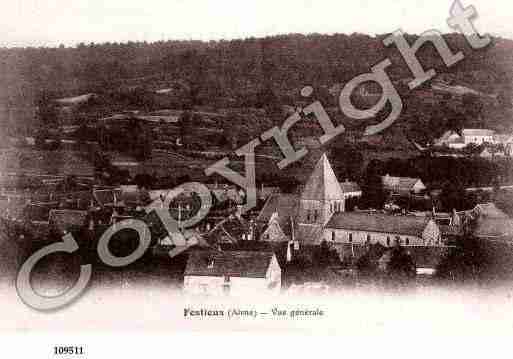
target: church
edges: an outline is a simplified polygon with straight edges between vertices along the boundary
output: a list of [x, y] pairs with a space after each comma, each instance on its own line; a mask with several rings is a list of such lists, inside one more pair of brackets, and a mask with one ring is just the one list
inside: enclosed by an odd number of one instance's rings
[[345, 196], [326, 155], [324, 153], [316, 164], [312, 173], [303, 187], [302, 185], [297, 193], [286, 194], [276, 193], [269, 196], [256, 221], [264, 227], [260, 239], [264, 241], [277, 242], [294, 240], [302, 244], [318, 244], [322, 241], [324, 228], [334, 214], [345, 211]]
[[439, 226], [431, 217], [397, 216], [381, 213], [345, 212], [345, 195], [340, 184], [326, 155], [324, 153], [316, 164], [305, 185], [300, 187], [298, 193], [286, 194], [273, 193], [268, 199], [257, 218], [257, 222], [263, 227], [260, 238], [261, 241], [276, 242], [294, 241], [299, 245], [317, 245], [324, 241], [331, 244], [335, 247], [347, 245], [362, 245], [379, 243], [385, 247], [390, 247], [398, 243], [403, 246], [414, 247], [429, 247], [442, 246], [441, 232]]

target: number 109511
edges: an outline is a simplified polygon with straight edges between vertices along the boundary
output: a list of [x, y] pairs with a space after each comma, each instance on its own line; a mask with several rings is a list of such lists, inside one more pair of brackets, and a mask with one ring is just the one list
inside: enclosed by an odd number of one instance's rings
[[84, 350], [82, 346], [55, 346], [54, 349], [54, 355], [82, 355], [84, 354]]

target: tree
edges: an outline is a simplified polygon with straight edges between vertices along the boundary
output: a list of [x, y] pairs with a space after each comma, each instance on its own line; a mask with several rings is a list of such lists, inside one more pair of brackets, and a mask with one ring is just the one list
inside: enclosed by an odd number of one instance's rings
[[482, 243], [477, 238], [470, 236], [466, 236], [455, 243], [455, 246], [451, 247], [442, 259], [437, 267], [437, 276], [442, 279], [447, 279], [460, 282], [471, 280], [479, 280], [489, 268], [491, 264], [490, 259]]
[[39, 96], [36, 101], [36, 115], [38, 122], [40, 128], [51, 128], [56, 126], [58, 122], [57, 121], [58, 114], [57, 113], [57, 108], [54, 102], [52, 101], [48, 92], [42, 92]]
[[378, 209], [382, 208], [386, 200], [387, 195], [383, 187], [381, 175], [379, 171], [379, 165], [382, 163], [378, 161], [372, 161], [368, 166], [364, 176], [362, 187], [362, 199], [361, 203], [368, 208], [374, 208]]
[[442, 189], [440, 200], [443, 207], [446, 211], [452, 211], [453, 209], [460, 210], [465, 209], [466, 197], [466, 193], [464, 185], [460, 181], [456, 180], [450, 180], [445, 183]]
[[412, 256], [403, 246], [398, 245], [393, 248], [388, 266], [388, 272], [392, 278], [396, 279], [409, 278], [416, 276], [416, 266]]

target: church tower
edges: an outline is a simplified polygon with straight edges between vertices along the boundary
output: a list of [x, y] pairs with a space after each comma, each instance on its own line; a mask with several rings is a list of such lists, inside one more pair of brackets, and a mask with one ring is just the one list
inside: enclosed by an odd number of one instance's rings
[[299, 208], [296, 220], [298, 231], [301, 237], [301, 241], [312, 241], [317, 242], [322, 235], [323, 228], [334, 213], [345, 211], [345, 201], [343, 192], [325, 153], [324, 153], [316, 164], [314, 169], [302, 191], [299, 201]]

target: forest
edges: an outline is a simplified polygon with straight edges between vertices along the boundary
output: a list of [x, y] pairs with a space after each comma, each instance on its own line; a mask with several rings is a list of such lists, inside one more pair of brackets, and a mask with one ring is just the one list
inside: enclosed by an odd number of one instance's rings
[[[430, 82], [414, 91], [405, 91], [405, 84], [412, 75], [395, 46], [386, 47], [382, 41], [388, 34], [373, 36], [355, 33], [350, 35], [292, 34], [261, 38], [251, 38], [227, 41], [172, 41], [89, 44], [79, 43], [75, 47], [41, 48], [16, 48], [0, 49], [0, 103], [5, 109], [34, 106], [41, 102], [41, 98], [52, 99], [89, 93], [98, 94], [100, 100], [81, 109], [80, 115], [89, 119], [124, 109], [153, 110], [163, 108], [187, 109], [201, 107], [214, 110], [231, 109], [236, 126], [253, 133], [255, 120], [240, 115], [244, 109], [255, 108], [266, 109], [265, 116], [269, 123], [283, 122], [283, 114], [272, 110], [277, 105], [296, 106], [301, 100], [299, 92], [304, 85], [314, 86], [314, 98], [321, 100], [325, 107], [338, 107], [338, 96], [334, 89], [358, 75], [369, 71], [373, 65], [387, 58], [393, 61], [387, 72], [399, 91], [404, 103], [404, 110], [397, 124], [409, 137], [425, 143], [431, 141], [446, 128], [482, 127], [505, 131], [511, 130], [512, 107], [513, 61], [513, 41], [494, 37], [492, 44], [481, 50], [471, 50], [462, 34], [443, 35], [453, 52], [463, 51], [465, 59], [448, 69], [433, 46], [428, 43], [416, 54], [426, 70], [433, 67], [439, 75], [433, 80], [451, 86], [458, 86], [470, 89], [468, 94], [461, 96], [453, 92], [435, 90]], [[368, 99], [355, 98], [355, 103], [362, 107], [369, 106]], [[417, 40], [417, 35], [405, 35], [410, 44]], [[17, 119], [17, 123], [32, 121], [28, 117]]]

